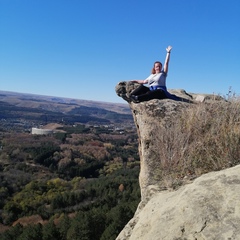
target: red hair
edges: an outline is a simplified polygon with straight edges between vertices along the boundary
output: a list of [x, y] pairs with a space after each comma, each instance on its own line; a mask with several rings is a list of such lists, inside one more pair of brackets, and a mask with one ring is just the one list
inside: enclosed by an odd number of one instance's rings
[[162, 68], [162, 63], [158, 61], [154, 62], [154, 63], [151, 73], [154, 74], [156, 73], [155, 68], [155, 64], [158, 63], [161, 65], [161, 70]]

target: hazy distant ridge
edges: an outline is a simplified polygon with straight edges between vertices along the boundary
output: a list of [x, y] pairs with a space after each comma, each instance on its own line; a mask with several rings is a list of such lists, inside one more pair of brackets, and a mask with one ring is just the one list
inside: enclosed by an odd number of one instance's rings
[[1, 107], [0, 118], [3, 119], [17, 119], [24, 118], [28, 120], [36, 121], [38, 119], [42, 119], [46, 124], [50, 122], [59, 122], [63, 120], [69, 123], [77, 122], [86, 124], [87, 123], [94, 123], [105, 124], [125, 122], [132, 122], [132, 117], [130, 109], [127, 104], [113, 103], [93, 101], [58, 97], [29, 94], [12, 92], [0, 91], [0, 103]]

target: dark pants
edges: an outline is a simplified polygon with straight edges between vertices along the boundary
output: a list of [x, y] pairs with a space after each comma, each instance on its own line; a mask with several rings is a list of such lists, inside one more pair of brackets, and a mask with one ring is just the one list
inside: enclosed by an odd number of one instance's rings
[[134, 90], [131, 94], [132, 95], [138, 96], [138, 100], [141, 102], [142, 101], [147, 101], [153, 99], [166, 99], [167, 97], [164, 91], [160, 89], [154, 90], [152, 91], [147, 87], [143, 85], [140, 85], [139, 87]]

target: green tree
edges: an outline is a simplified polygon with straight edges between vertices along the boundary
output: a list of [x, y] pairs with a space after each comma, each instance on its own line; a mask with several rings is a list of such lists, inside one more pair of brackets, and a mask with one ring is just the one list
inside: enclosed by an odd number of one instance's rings
[[8, 201], [10, 202], [7, 202], [3, 209], [3, 213], [2, 217], [5, 224], [9, 224], [16, 220], [18, 216], [21, 212], [22, 211], [20, 205], [12, 201]]
[[101, 237], [100, 240], [115, 240], [119, 233], [118, 233], [116, 224], [114, 223], [111, 224], [106, 228]]
[[19, 224], [15, 225], [14, 227], [12, 227], [8, 230], [1, 234], [0, 235], [0, 239], [3, 240], [11, 240], [16, 239], [21, 235], [23, 231], [23, 227]]
[[42, 240], [58, 240], [60, 239], [60, 235], [57, 228], [56, 227], [53, 221], [54, 220], [50, 220], [47, 224], [43, 226], [42, 231]]
[[117, 205], [116, 207], [112, 208], [108, 214], [107, 218], [107, 226], [101, 237], [101, 240], [112, 240], [116, 239], [116, 238], [120, 232], [124, 227], [128, 221], [132, 218], [133, 214], [133, 213], [130, 208], [129, 208], [127, 203], [125, 203], [123, 204]]
[[80, 211], [71, 223], [71, 225], [67, 233], [67, 240], [90, 240], [90, 224], [89, 220], [86, 216], [86, 213]]
[[104, 231], [106, 226], [105, 221], [106, 223], [106, 215], [104, 211], [103, 212], [101, 208], [95, 208], [90, 211], [89, 211], [87, 215], [89, 223], [90, 230], [89, 239], [92, 240], [100, 239]]
[[38, 224], [34, 225], [30, 225], [26, 227], [23, 229], [23, 233], [16, 239], [19, 240], [42, 240], [42, 226], [41, 224]]
[[59, 235], [60, 238], [58, 239], [65, 240], [67, 239], [67, 233], [70, 226], [70, 220], [68, 216], [69, 215], [64, 214], [60, 219], [60, 221], [57, 227], [58, 227]]

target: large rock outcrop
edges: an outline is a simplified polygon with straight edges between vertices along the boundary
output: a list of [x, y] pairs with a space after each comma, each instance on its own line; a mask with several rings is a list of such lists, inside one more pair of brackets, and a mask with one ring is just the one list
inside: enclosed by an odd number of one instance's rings
[[168, 99], [161, 100], [155, 99], [149, 101], [138, 103], [130, 102], [132, 101], [126, 97], [139, 85], [131, 82], [120, 82], [116, 87], [116, 91], [117, 95], [124, 98], [129, 103], [137, 129], [139, 140], [139, 153], [141, 165], [140, 178], [139, 176], [142, 200], [144, 201], [148, 199], [148, 186], [155, 186], [155, 188], [160, 190], [163, 186], [161, 181], [162, 179], [161, 164], [166, 160], [161, 152], [161, 148], [159, 146], [159, 138], [161, 138], [167, 128], [169, 128], [172, 124], [180, 115], [184, 114], [185, 110], [191, 105], [195, 104], [197, 97], [203, 101], [212, 99], [212, 95], [199, 95], [189, 94], [182, 90], [169, 90], [169, 92], [182, 98], [182, 101], [176, 101]]
[[167, 191], [157, 192], [151, 196], [149, 196], [150, 200], [143, 206], [140, 204], [134, 218], [130, 221], [117, 238], [117, 240], [189, 240], [240, 240], [240, 165], [232, 168], [217, 172], [208, 173], [198, 178], [192, 183], [184, 186], [175, 191]]
[[177, 239], [197, 240], [218, 239], [240, 239], [240, 206], [239, 201], [240, 193], [240, 167], [236, 167], [217, 172], [209, 173], [194, 180], [194, 178], [184, 178], [182, 183], [175, 189], [166, 187], [163, 178], [164, 173], [163, 166], [167, 159], [171, 155], [171, 146], [166, 150], [170, 153], [167, 157], [165, 151], [163, 154], [162, 147], [158, 144], [164, 141], [166, 130], [170, 128], [178, 118], [188, 117], [187, 112], [189, 108], [194, 107], [200, 102], [209, 102], [223, 99], [218, 96], [206, 94], [192, 94], [187, 93], [183, 90], [169, 90], [169, 92], [182, 98], [181, 102], [168, 99], [160, 100], [155, 99], [150, 101], [138, 103], [131, 102], [128, 97], [132, 90], [137, 87], [137, 84], [130, 82], [120, 82], [116, 87], [116, 93], [128, 102], [136, 125], [139, 139], [139, 152], [141, 169], [140, 171], [139, 180], [141, 191], [141, 201], [133, 218], [118, 236], [117, 240], [159, 240], [164, 239], [168, 240]]

